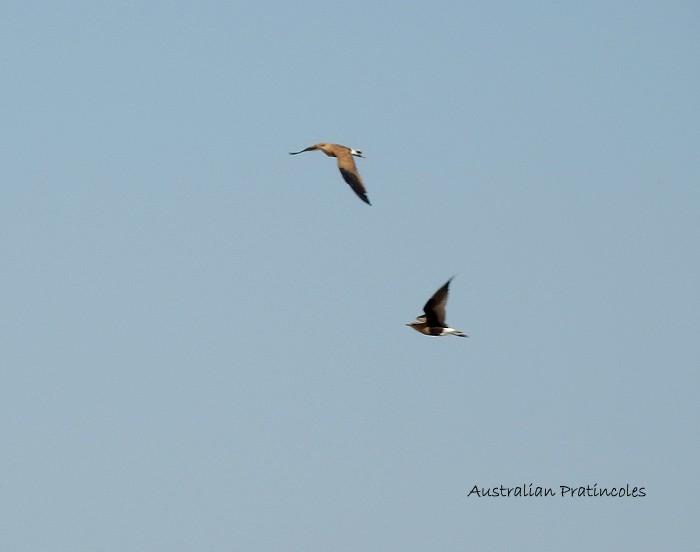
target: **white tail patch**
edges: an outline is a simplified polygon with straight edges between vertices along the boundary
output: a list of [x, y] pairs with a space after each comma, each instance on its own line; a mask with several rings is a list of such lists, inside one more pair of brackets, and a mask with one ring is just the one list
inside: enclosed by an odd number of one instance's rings
[[462, 331], [451, 328], [444, 328], [442, 333], [440, 334], [443, 335], [452, 335], [460, 337], [468, 337], [468, 335]]

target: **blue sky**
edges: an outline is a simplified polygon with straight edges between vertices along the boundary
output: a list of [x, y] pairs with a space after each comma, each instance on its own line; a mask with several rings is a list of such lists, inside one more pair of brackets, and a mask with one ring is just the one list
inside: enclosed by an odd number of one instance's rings
[[[6, 2], [1, 7], [0, 245], [4, 262], [0, 277], [0, 461], [3, 529], [0, 544], [6, 550], [482, 550], [684, 550], [697, 543], [698, 376], [700, 317], [700, 160], [700, 9], [692, 2], [395, 3], [73, 2]], [[645, 498], [473, 498], [471, 487], [644, 486]], [[432, 293], [455, 273], [446, 318], [471, 338], [427, 338], [406, 327]], [[356, 160], [373, 206], [362, 204], [342, 181], [334, 161], [317, 152], [291, 157], [287, 153], [324, 140], [362, 149], [367, 158]]]

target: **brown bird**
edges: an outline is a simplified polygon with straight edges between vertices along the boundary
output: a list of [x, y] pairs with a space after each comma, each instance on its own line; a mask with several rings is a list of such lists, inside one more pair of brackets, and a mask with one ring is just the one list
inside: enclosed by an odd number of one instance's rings
[[354, 161], [353, 156], [364, 158], [364, 154], [358, 150], [337, 144], [319, 143], [297, 152], [290, 152], [291, 156], [308, 151], [321, 150], [328, 156], [337, 158], [338, 167], [344, 179], [361, 199], [368, 204], [371, 205]]
[[445, 322], [445, 306], [447, 301], [449, 285], [453, 278], [450, 278], [426, 303], [423, 308], [425, 314], [417, 317], [417, 320], [406, 325], [425, 335], [434, 336], [454, 335], [461, 337], [469, 337], [465, 333], [447, 326]]

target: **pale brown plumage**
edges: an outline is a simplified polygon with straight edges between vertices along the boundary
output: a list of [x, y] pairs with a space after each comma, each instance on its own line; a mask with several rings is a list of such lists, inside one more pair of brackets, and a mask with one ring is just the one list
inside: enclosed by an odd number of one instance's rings
[[371, 205], [366, 193], [364, 186], [354, 161], [353, 156], [364, 157], [362, 152], [342, 145], [336, 144], [319, 143], [297, 152], [290, 152], [291, 156], [308, 151], [320, 150], [328, 156], [337, 158], [338, 167], [344, 179], [358, 196], [366, 203]]

